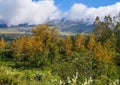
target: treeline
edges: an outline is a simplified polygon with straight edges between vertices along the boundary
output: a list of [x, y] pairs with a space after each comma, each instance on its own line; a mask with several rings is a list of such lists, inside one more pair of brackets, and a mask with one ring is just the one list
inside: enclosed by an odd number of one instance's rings
[[[93, 84], [91, 85], [103, 85], [107, 84], [108, 85], [110, 84], [117, 79], [119, 79], [120, 65], [120, 23], [118, 22], [114, 25], [112, 19], [110, 16], [106, 16], [104, 21], [100, 21], [99, 17], [96, 17], [96, 19], [94, 23], [95, 27], [94, 31], [88, 35], [84, 34], [80, 34], [73, 36], [66, 36], [63, 38], [61, 38], [59, 33], [56, 28], [52, 28], [48, 25], [38, 25], [37, 27], [33, 28], [33, 35], [31, 36], [24, 36], [17, 39], [8, 44], [6, 44], [3, 38], [0, 41], [0, 51], [1, 57], [6, 57], [10, 58], [15, 62], [21, 62], [25, 63], [28, 62], [28, 66], [34, 67], [42, 69], [46, 69], [50, 70], [53, 75], [57, 75], [60, 76], [61, 80], [65, 82], [66, 83], [70, 83], [68, 78], [72, 78], [74, 74], [78, 73], [76, 79], [77, 80], [75, 85], [79, 85], [83, 84], [81, 82], [85, 81], [85, 78], [89, 79], [90, 78], [91, 78], [95, 81], [91, 83]], [[10, 53], [5, 53], [8, 52]]]

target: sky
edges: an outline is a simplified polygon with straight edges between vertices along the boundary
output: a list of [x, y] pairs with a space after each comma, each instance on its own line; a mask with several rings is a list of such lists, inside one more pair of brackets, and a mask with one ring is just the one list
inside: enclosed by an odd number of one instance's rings
[[[64, 11], [68, 11], [73, 4], [76, 3], [81, 3], [87, 5], [89, 7], [96, 7], [96, 8], [101, 6], [105, 6], [115, 4], [116, 2], [120, 2], [120, 0], [55, 0], [55, 4], [58, 8], [59, 7], [60, 10]], [[40, 0], [34, 0], [32, 1], [36, 1], [36, 2]]]
[[0, 0], [0, 24], [5, 23], [8, 25], [16, 25], [24, 23], [33, 24], [38, 24], [45, 23], [48, 19], [52, 20], [64, 18], [68, 20], [74, 20], [83, 18], [85, 19], [89, 18], [90, 19], [90, 23], [94, 23], [93, 22], [96, 16], [98, 16], [102, 19], [103, 19], [105, 15], [109, 15], [113, 16], [117, 15], [120, 11], [120, 0]]
[[116, 2], [120, 2], [120, 0], [55, 0], [55, 2], [56, 6], [57, 6], [63, 11], [68, 11], [70, 8], [74, 3], [81, 3], [88, 6], [89, 7], [96, 7], [97, 8], [101, 6], [105, 6], [115, 4]]

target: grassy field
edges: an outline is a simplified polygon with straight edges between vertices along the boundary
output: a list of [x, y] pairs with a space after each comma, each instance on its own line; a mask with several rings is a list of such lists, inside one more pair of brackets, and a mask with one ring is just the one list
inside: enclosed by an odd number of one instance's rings
[[9, 59], [1, 58], [0, 61], [0, 85], [56, 85], [54, 84], [58, 85], [60, 80], [60, 78], [58, 76], [52, 75], [50, 70], [48, 69], [40, 70], [42, 69], [28, 66], [30, 64], [28, 63], [23, 63], [19, 62], [15, 63], [15, 62]]

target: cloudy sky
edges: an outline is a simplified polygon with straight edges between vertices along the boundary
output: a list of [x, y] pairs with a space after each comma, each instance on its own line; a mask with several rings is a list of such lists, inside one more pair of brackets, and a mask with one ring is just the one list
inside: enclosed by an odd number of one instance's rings
[[38, 24], [46, 22], [48, 19], [48, 18], [52, 20], [53, 19], [58, 19], [64, 17], [67, 19], [71, 20], [75, 20], [81, 18], [86, 18], [84, 19], [90, 18], [91, 22], [95, 19], [96, 16], [100, 16], [102, 19], [105, 15], [109, 15], [113, 16], [117, 15], [120, 11], [120, 0], [0, 0], [0, 24], [3, 23], [5, 23], [9, 25], [17, 25], [23, 23], [34, 24]]

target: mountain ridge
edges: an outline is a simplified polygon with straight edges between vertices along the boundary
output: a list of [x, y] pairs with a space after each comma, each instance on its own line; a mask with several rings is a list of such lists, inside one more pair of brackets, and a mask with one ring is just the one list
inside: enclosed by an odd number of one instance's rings
[[[56, 27], [59, 31], [63, 32], [78, 33], [83, 33], [81, 32], [87, 33], [91, 32], [94, 28], [93, 24], [89, 24], [89, 19], [85, 20], [83, 18], [75, 20], [67, 20], [64, 18], [60, 19], [52, 20], [47, 20], [49, 21], [43, 24], [47, 24], [51, 26], [52, 27]], [[29, 25], [26, 23], [22, 24], [16, 25], [7, 26], [7, 24], [0, 24], [0, 29], [3, 29], [8, 28], [6, 29], [13, 28], [22, 29], [22, 31], [26, 31], [27, 28], [27, 31], [31, 31], [31, 28], [35, 27], [37, 25]]]

